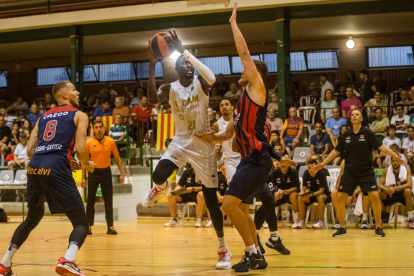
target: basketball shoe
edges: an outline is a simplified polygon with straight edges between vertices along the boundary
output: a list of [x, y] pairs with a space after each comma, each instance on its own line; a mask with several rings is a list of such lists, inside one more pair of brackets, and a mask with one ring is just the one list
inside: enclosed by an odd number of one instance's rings
[[271, 238], [266, 242], [266, 246], [269, 248], [276, 250], [278, 252], [283, 255], [290, 255], [290, 251], [282, 244], [282, 239], [281, 241], [280, 236], [276, 241]]
[[7, 268], [2, 264], [0, 264], [0, 276], [15, 276], [17, 275], [12, 272], [11, 266], [8, 268]]
[[219, 270], [223, 270], [230, 269], [231, 267], [231, 260], [232, 256], [227, 247], [226, 250], [221, 252], [222, 251], [218, 251], [218, 253], [219, 257], [218, 262], [216, 265], [216, 269]]
[[149, 208], [156, 204], [157, 200], [162, 196], [165, 196], [167, 193], [171, 185], [171, 183], [169, 179], [167, 179], [165, 183], [166, 185], [164, 189], [159, 188], [158, 185], [156, 185], [145, 195], [143, 199], [142, 204], [143, 207], [147, 207]]
[[109, 228], [108, 226], [107, 235], [117, 235], [117, 231], [115, 230], [114, 226], [110, 226]]
[[208, 228], [214, 227], [213, 226], [212, 220], [208, 220], [210, 221], [207, 223], [205, 227]]
[[369, 229], [368, 222], [369, 221], [363, 220], [361, 223], [361, 229]]
[[412, 218], [410, 218], [409, 220], [408, 218], [407, 227], [410, 229], [414, 229], [414, 222]]
[[60, 258], [55, 270], [57, 274], [65, 276], [85, 276], [78, 267], [79, 265], [75, 263], [75, 261], [72, 262], [67, 260], [63, 257]]
[[324, 226], [324, 224], [322, 220], [317, 220], [319, 221], [312, 226], [314, 229], [322, 229]]
[[298, 229], [306, 229], [307, 227], [305, 224], [303, 220], [302, 220], [298, 223], [297, 228]]
[[180, 226], [177, 220], [175, 220], [171, 218], [169, 222], [163, 225], [166, 227], [178, 227]]
[[236, 272], [248, 272], [253, 269], [265, 269], [268, 265], [266, 261], [265, 260], [264, 256], [259, 253], [255, 254], [254, 253], [250, 254], [249, 252], [245, 252], [245, 254], [240, 262], [232, 267], [235, 271]]

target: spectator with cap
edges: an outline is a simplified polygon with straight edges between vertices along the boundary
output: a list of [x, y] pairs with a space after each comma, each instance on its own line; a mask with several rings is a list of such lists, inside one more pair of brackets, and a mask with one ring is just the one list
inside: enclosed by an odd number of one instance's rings
[[36, 123], [41, 116], [42, 116], [39, 111], [39, 106], [35, 103], [33, 103], [31, 107], [31, 109], [32, 113], [28, 114], [26, 118], [30, 121], [33, 127], [37, 124]]
[[328, 120], [327, 121], [325, 125], [325, 130], [326, 132], [329, 136], [332, 143], [334, 147], [337, 145], [338, 138], [340, 133], [340, 129], [342, 125], [346, 125], [346, 121], [344, 118], [340, 117], [340, 107], [336, 107], [332, 109], [332, 111], [333, 117]]
[[106, 99], [102, 101], [102, 105], [101, 107], [97, 106], [93, 114], [94, 118], [95, 117], [112, 116], [112, 111], [110, 107], [110, 101]]
[[391, 124], [394, 124], [396, 127], [396, 136], [401, 140], [402, 140], [408, 136], [407, 131], [408, 126], [410, 126], [410, 118], [409, 116], [404, 114], [404, 106], [401, 104], [396, 104], [395, 108], [397, 115], [393, 116], [391, 119]]
[[381, 144], [384, 139], [387, 135], [387, 131], [389, 124], [389, 119], [385, 116], [383, 116], [383, 111], [381, 107], [377, 107], [375, 110], [375, 114], [376, 120], [372, 123], [371, 128], [371, 129], [379, 140]]
[[289, 109], [289, 118], [286, 119], [283, 128], [282, 127], [281, 137], [283, 137], [285, 144], [292, 144], [292, 157], [296, 147], [300, 145], [302, 142], [302, 138], [304, 125], [304, 121], [302, 117], [297, 116], [297, 110], [294, 106]]
[[282, 130], [283, 126], [283, 121], [279, 118], [276, 117], [276, 110], [272, 109], [268, 109], [267, 112], [267, 117], [266, 121], [271, 125], [271, 131], [278, 130]]
[[28, 139], [27, 134], [23, 133], [21, 134], [20, 135], [20, 142], [16, 147], [15, 151], [14, 152], [14, 158], [13, 162], [9, 162], [8, 164], [8, 168], [9, 170], [18, 169], [27, 169], [30, 159], [27, 154], [27, 145]]

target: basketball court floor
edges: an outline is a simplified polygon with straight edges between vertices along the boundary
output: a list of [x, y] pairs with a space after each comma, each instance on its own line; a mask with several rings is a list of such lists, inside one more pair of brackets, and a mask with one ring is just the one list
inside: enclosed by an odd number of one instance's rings
[[[210, 228], [197, 229], [193, 227], [195, 220], [184, 221], [182, 228], [166, 228], [162, 225], [167, 222], [169, 218], [141, 218], [134, 220], [116, 222], [117, 236], [106, 236], [106, 224], [101, 223], [93, 227], [93, 236], [88, 236], [75, 261], [82, 263], [81, 269], [88, 275], [128, 276], [137, 275], [236, 275], [233, 270], [218, 271], [213, 268], [217, 261], [217, 243], [214, 229]], [[348, 237], [331, 238], [334, 230], [330, 229], [320, 230], [307, 229], [303, 230], [281, 229], [279, 231], [285, 245], [291, 252], [291, 256], [283, 256], [269, 249], [265, 256], [270, 266], [265, 270], [254, 270], [243, 275], [356, 275], [409, 275], [414, 272], [414, 232], [401, 226], [397, 229], [385, 228], [386, 238], [375, 237], [373, 230], [362, 230], [349, 227]], [[53, 272], [58, 259], [66, 252], [69, 234], [72, 228], [70, 223], [66, 218], [53, 216], [44, 218], [15, 256], [13, 271], [20, 276], [57, 275]], [[233, 254], [232, 264], [239, 262], [245, 248], [235, 228], [225, 227], [225, 233], [228, 244]], [[0, 253], [1, 259], [15, 229], [21, 221], [21, 217], [11, 217], [11, 222], [0, 224]], [[260, 232], [263, 244], [270, 233], [265, 229]]]

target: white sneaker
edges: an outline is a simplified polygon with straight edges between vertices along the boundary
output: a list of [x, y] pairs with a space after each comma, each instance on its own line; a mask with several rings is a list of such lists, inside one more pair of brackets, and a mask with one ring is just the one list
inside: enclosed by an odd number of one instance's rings
[[332, 228], [337, 229], [341, 228], [340, 227], [340, 224], [339, 223], [335, 223], [332, 227]]
[[230, 252], [227, 247], [226, 251], [225, 251], [222, 252], [218, 251], [219, 259], [217, 264], [216, 267], [217, 270], [223, 270], [230, 269], [231, 267], [231, 260], [232, 256]]
[[166, 182], [166, 187], [163, 189], [158, 188], [158, 186], [156, 185], [145, 195], [142, 201], [142, 205], [143, 207], [147, 207], [149, 208], [153, 206], [161, 196], [165, 196], [169, 189], [171, 185], [170, 181], [168, 178]]
[[307, 227], [304, 222], [303, 220], [302, 220], [298, 223], [297, 228], [302, 229], [306, 229]]
[[265, 229], [269, 228], [269, 227], [267, 223], [268, 222], [264, 222], [263, 226]]
[[206, 226], [204, 227], [209, 228], [213, 227], [213, 224], [211, 219], [206, 225]]
[[292, 229], [298, 229], [299, 228], [299, 224], [298, 223], [294, 223], [292, 226]]
[[325, 226], [324, 225], [323, 221], [319, 220], [317, 223], [312, 226], [314, 229], [321, 229]]
[[195, 225], [196, 228], [202, 228], [203, 227], [202, 222], [202, 221], [197, 219], [197, 221]]
[[179, 227], [179, 223], [175, 220], [171, 218], [169, 222], [163, 225], [166, 227]]

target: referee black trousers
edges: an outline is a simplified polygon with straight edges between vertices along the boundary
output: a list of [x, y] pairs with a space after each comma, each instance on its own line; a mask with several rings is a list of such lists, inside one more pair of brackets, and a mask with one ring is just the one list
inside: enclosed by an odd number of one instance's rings
[[89, 173], [88, 184], [88, 193], [86, 213], [89, 226], [94, 226], [94, 220], [95, 210], [94, 206], [96, 201], [96, 194], [100, 183], [105, 207], [105, 214], [106, 220], [108, 227], [113, 226], [113, 191], [112, 176], [110, 167], [101, 169], [95, 167], [93, 173]]

